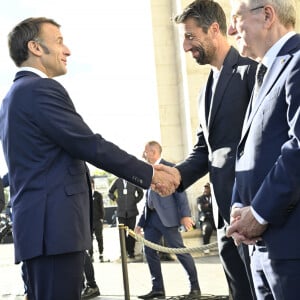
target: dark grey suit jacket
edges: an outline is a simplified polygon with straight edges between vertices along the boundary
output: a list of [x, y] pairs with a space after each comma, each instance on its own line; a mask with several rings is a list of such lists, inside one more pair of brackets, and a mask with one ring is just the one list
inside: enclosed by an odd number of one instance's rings
[[[191, 213], [187, 196], [185, 192], [180, 193], [176, 192], [166, 197], [162, 197], [157, 193], [152, 190], [147, 192], [147, 197], [150, 197], [154, 208], [156, 211], [162, 223], [166, 227], [171, 227], [180, 226], [180, 222], [183, 217], [190, 217]], [[138, 222], [138, 226], [145, 227], [147, 224], [149, 213], [147, 204], [147, 200], [142, 214]], [[163, 159], [161, 159], [160, 163], [170, 166], [175, 165]]]
[[[216, 201], [221, 215], [228, 223], [230, 218], [230, 212], [232, 189], [234, 183], [235, 171], [235, 162], [236, 150], [241, 134], [244, 117], [251, 95], [253, 87], [255, 81], [256, 63], [248, 58], [241, 57], [235, 48], [231, 47], [224, 61], [213, 99], [210, 119], [208, 125], [205, 114], [205, 102], [206, 86], [200, 95], [199, 104], [200, 125], [198, 133], [198, 140], [192, 152], [186, 160], [177, 165], [182, 177], [182, 183], [178, 190], [183, 190], [205, 175], [209, 172], [210, 176], [212, 195]], [[213, 76], [211, 71], [209, 76]]]

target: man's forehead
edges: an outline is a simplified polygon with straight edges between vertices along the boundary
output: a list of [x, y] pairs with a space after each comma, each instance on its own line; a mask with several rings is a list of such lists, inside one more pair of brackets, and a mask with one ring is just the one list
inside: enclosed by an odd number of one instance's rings
[[59, 27], [55, 26], [54, 24], [48, 23], [44, 23], [41, 25], [41, 29], [40, 34], [43, 35], [47, 36], [47, 35], [51, 34], [51, 35], [56, 37], [57, 38], [62, 37], [62, 35]]
[[197, 23], [195, 19], [191, 17], [190, 17], [186, 19], [183, 25], [184, 25], [184, 28], [198, 28]]
[[192, 34], [198, 32], [203, 32], [202, 28], [200, 27], [199, 26], [195, 20], [191, 18], [190, 18], [188, 22], [187, 20], [184, 24], [183, 28], [185, 33], [188, 34]]

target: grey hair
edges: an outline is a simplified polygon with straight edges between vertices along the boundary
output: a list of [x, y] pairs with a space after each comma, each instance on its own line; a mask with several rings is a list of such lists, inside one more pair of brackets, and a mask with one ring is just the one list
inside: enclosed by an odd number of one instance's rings
[[[271, 5], [274, 9], [281, 24], [285, 26], [287, 28], [291, 26], [294, 28], [296, 23], [296, 4], [294, 0], [241, 0], [240, 2], [244, 3], [249, 7], [255, 7], [261, 5], [261, 6], [266, 5]], [[237, 0], [232, 0], [233, 2]]]

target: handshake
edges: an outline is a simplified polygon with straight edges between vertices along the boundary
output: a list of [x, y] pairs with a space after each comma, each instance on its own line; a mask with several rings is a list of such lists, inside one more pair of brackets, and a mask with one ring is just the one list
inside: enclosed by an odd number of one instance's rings
[[177, 168], [160, 164], [158, 165], [154, 165], [154, 174], [152, 180], [151, 188], [161, 196], [168, 196], [174, 193], [179, 185], [181, 180], [181, 176]]

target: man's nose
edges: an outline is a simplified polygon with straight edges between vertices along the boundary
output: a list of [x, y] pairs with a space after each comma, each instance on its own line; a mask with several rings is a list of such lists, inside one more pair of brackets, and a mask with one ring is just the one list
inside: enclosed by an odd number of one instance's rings
[[183, 43], [183, 48], [185, 52], [191, 51], [192, 47], [191, 42], [189, 40], [185, 39]]
[[236, 26], [231, 23], [228, 28], [227, 32], [229, 36], [232, 36], [236, 34], [237, 33]]

